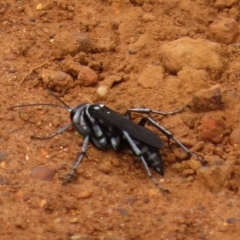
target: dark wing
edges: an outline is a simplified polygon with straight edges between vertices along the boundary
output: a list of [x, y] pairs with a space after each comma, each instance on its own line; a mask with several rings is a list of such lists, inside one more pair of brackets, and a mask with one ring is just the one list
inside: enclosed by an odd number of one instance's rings
[[132, 137], [150, 146], [157, 148], [162, 148], [164, 147], [164, 143], [162, 139], [155, 133], [144, 127], [135, 123], [123, 116], [107, 107], [103, 105], [91, 105], [88, 110], [91, 115], [102, 120], [106, 123], [120, 129], [125, 131]]

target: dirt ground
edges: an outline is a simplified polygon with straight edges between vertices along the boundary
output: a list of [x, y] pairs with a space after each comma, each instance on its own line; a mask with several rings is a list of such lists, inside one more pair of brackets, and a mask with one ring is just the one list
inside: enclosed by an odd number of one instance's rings
[[[148, 239], [180, 240], [191, 239], [240, 239], [240, 162], [239, 158], [240, 130], [239, 118], [240, 108], [240, 47], [239, 23], [240, 19], [240, 3], [236, 0], [121, 0], [68, 0], [1, 0], [0, 5], [0, 53], [1, 57], [0, 102], [0, 239], [56, 239], [87, 240], [98, 239], [107, 240]], [[34, 139], [30, 136], [45, 136], [52, 133], [70, 121], [69, 114], [66, 110], [47, 106], [27, 107], [9, 110], [10, 106], [27, 103], [49, 103], [61, 105], [46, 89], [50, 89], [71, 107], [84, 102], [102, 103], [123, 114], [127, 109], [140, 107], [169, 112], [180, 108], [191, 101], [190, 105], [180, 113], [164, 117], [152, 114], [153, 118], [189, 148], [204, 158], [208, 164], [203, 167], [196, 157], [188, 157], [174, 141], [167, 143], [167, 138], [151, 126], [147, 126], [162, 137], [167, 145], [161, 151], [165, 168], [164, 178], [152, 170], [153, 176], [161, 186], [169, 190], [171, 194], [163, 194], [149, 179], [143, 165], [127, 152], [101, 151], [89, 144], [86, 157], [78, 168], [75, 180], [63, 187], [62, 182], [81, 149], [83, 138], [76, 135], [73, 127], [53, 138], [41, 140]], [[141, 116], [134, 114], [132, 120], [138, 122]]]

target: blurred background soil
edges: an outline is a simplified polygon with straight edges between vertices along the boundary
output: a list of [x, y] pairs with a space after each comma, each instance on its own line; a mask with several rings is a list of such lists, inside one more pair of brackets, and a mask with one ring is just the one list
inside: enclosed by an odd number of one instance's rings
[[[31, 0], [1, 0], [0, 5], [0, 53], [1, 59], [0, 74], [0, 240], [16, 239], [91, 240], [96, 239], [109, 240], [148, 239], [159, 240], [222, 239], [227, 240], [240, 239], [240, 152], [239, 148], [240, 140], [240, 37], [239, 33], [240, 3], [236, 0], [101, 0]], [[86, 157], [78, 168], [76, 180], [63, 187], [61, 183], [81, 149], [83, 138], [77, 136], [72, 128], [54, 138], [43, 140], [32, 139], [31, 135], [46, 136], [70, 121], [69, 113], [63, 109], [43, 106], [8, 110], [10, 106], [27, 103], [44, 103], [61, 104], [45, 89], [50, 89], [69, 105], [73, 107], [84, 102], [102, 103], [121, 113], [132, 107], [144, 107], [167, 112], [177, 110], [190, 102], [190, 106], [180, 113], [164, 117], [153, 115], [154, 119], [174, 134], [177, 139], [208, 162], [207, 166], [202, 166], [196, 158], [187, 156], [177, 144], [171, 141], [169, 145], [165, 136], [158, 134], [166, 141], [165, 148], [161, 150], [165, 168], [165, 178], [152, 171], [154, 176], [162, 187], [169, 189], [171, 194], [162, 194], [151, 181], [141, 163], [125, 152], [101, 151], [89, 145]], [[138, 122], [142, 116], [133, 113], [133, 121]], [[154, 128], [147, 126], [156, 133]]]

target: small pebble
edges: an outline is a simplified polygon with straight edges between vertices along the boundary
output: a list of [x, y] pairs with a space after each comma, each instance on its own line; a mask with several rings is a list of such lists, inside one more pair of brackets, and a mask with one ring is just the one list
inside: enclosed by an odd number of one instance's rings
[[149, 189], [148, 191], [148, 195], [151, 199], [151, 197], [156, 197], [159, 193], [159, 189], [155, 188], [156, 189]]
[[232, 133], [230, 135], [230, 139], [229, 137], [231, 145], [233, 145], [233, 146], [237, 144], [240, 144], [240, 126], [237, 126], [237, 127], [233, 129]]
[[105, 87], [111, 88], [116, 84], [121, 82], [122, 80], [123, 82], [123, 75], [121, 74], [117, 75], [112, 75], [103, 80], [101, 83], [102, 86], [107, 86]]
[[101, 63], [93, 60], [89, 60], [88, 63], [88, 67], [96, 71], [99, 71], [100, 70], [102, 66]]
[[[237, 35], [238, 37], [239, 31], [238, 23], [235, 19], [231, 18], [222, 17], [214, 20], [212, 24], [209, 25], [210, 34], [210, 38], [214, 40], [213, 41], [222, 43], [227, 45], [228, 44], [232, 43], [236, 37]], [[234, 1], [229, 1], [232, 2]]]
[[15, 220], [15, 226], [18, 228], [22, 229], [26, 229], [27, 227], [27, 223], [25, 218], [23, 217], [16, 217]]
[[197, 175], [201, 183], [212, 192], [214, 192], [215, 193], [220, 191], [227, 179], [229, 179], [230, 173], [230, 169], [228, 166], [222, 165], [215, 165], [211, 166], [206, 166], [202, 167], [197, 170]]
[[172, 168], [173, 169], [179, 172], [181, 171], [182, 167], [181, 163], [176, 163], [171, 166]]
[[213, 78], [218, 77], [223, 70], [224, 66], [222, 59], [221, 49], [221, 45], [217, 43], [203, 39], [195, 39], [188, 37], [181, 37], [176, 40], [168, 41], [160, 46], [159, 51], [159, 55], [160, 65], [163, 66], [166, 71], [170, 73], [177, 73], [185, 67], [191, 67], [195, 69], [203, 69], [210, 70]]
[[40, 207], [42, 208], [46, 206], [47, 205], [47, 201], [44, 199], [42, 199], [40, 203]]
[[103, 162], [105, 163], [100, 164], [99, 169], [100, 171], [106, 174], [109, 174], [110, 173], [112, 169], [112, 165], [110, 161], [106, 161], [108, 162]]
[[198, 143], [193, 146], [190, 150], [192, 152], [196, 152], [201, 150], [205, 144], [205, 142], [203, 141], [199, 141]]
[[32, 22], [36, 22], [36, 19], [32, 17], [28, 19], [30, 20], [28, 21]]
[[187, 177], [194, 174], [194, 171], [191, 169], [185, 169], [182, 171], [182, 175], [186, 177]]
[[52, 221], [55, 223], [60, 223], [61, 222], [61, 218], [56, 218]]
[[6, 169], [6, 162], [4, 161], [3, 160], [0, 164], [0, 166], [2, 169]]
[[142, 18], [142, 21], [145, 22], [151, 22], [157, 19], [156, 18], [156, 17], [150, 13], [145, 13]]
[[223, 156], [221, 156], [221, 158], [217, 155], [204, 155], [204, 161], [205, 159], [208, 163], [208, 165], [223, 165], [224, 163]]
[[1, 177], [0, 175], [0, 185], [4, 186], [5, 184], [5, 186], [10, 184], [10, 180], [8, 178], [4, 177]]
[[16, 72], [16, 68], [15, 67], [11, 67], [8, 71], [10, 73], [15, 73]]
[[201, 206], [197, 207], [197, 210], [202, 211], [206, 210], [205, 209], [205, 207], [204, 206]]
[[77, 199], [83, 199], [90, 198], [92, 196], [92, 192], [86, 190], [81, 192], [77, 195]]
[[204, 115], [201, 120], [201, 125], [199, 129], [199, 133], [200, 137], [204, 140], [208, 140], [214, 143], [218, 143], [222, 141], [224, 134], [223, 136], [225, 126], [224, 121], [222, 117], [216, 114], [210, 113], [208, 113]]
[[132, 46], [128, 47], [128, 52], [130, 55], [134, 55], [137, 54], [137, 49]]
[[83, 171], [81, 174], [81, 176], [85, 178], [86, 179], [91, 179], [92, 175], [89, 171]]
[[128, 197], [127, 199], [127, 203], [131, 204], [135, 203], [138, 199], [135, 197]]
[[222, 156], [224, 152], [224, 151], [222, 146], [218, 146], [214, 149], [214, 153], [218, 155], [218, 156]]
[[152, 11], [152, 5], [148, 3], [145, 2], [142, 7], [142, 8], [144, 12], [148, 12]]
[[195, 124], [196, 124], [197, 118], [196, 114], [190, 114], [186, 113], [184, 114], [183, 114], [182, 118], [185, 124], [190, 128], [194, 128]]
[[[194, 146], [189, 149], [189, 151], [194, 153], [200, 151], [203, 147], [205, 143], [204, 141], [199, 141], [201, 142], [196, 143]], [[184, 153], [183, 151], [180, 155], [180, 159], [184, 160], [185, 159], [190, 155], [188, 153], [184, 151]]]
[[91, 86], [97, 83], [98, 77], [94, 70], [93, 70], [90, 68], [86, 66], [82, 66], [81, 69], [81, 70], [78, 75], [78, 78], [83, 86]]
[[66, 198], [65, 201], [64, 207], [68, 210], [70, 211], [71, 210], [76, 210], [78, 208], [79, 202], [78, 203], [77, 199], [69, 197], [70, 198]]
[[202, 152], [207, 155], [213, 155], [213, 153], [215, 149], [215, 145], [210, 142], [206, 142], [203, 148]]
[[143, 200], [143, 204], [144, 202], [145, 204], [150, 202], [150, 199], [148, 198], [144, 198]]
[[193, 182], [195, 180], [194, 176], [191, 176], [187, 177], [187, 182]]
[[90, 240], [93, 238], [87, 235], [74, 235], [68, 238], [71, 240]]
[[160, 66], [152, 65], [151, 66], [150, 64], [145, 67], [144, 68], [138, 79], [138, 83], [144, 88], [156, 88], [161, 81], [163, 81], [164, 77], [164, 68]]
[[202, 89], [197, 92], [193, 97], [192, 102], [192, 106], [195, 111], [200, 112], [205, 112], [213, 110], [219, 110], [223, 108], [222, 95], [222, 90], [220, 86], [221, 85], [215, 85], [211, 87], [206, 89]]
[[225, 221], [229, 224], [233, 224], [236, 223], [236, 219], [231, 217], [232, 218], [229, 218]]
[[89, 38], [86, 34], [74, 31], [69, 31], [65, 30], [60, 32], [54, 36], [54, 41], [52, 44], [52, 52], [54, 57], [58, 58], [62, 58], [68, 55], [74, 55], [80, 52], [88, 52], [91, 50], [92, 46]]
[[99, 86], [96, 91], [97, 94], [100, 99], [102, 99], [105, 95], [106, 97], [106, 93], [107, 94], [109, 90], [107, 86], [101, 85], [103, 86]]
[[202, 165], [200, 161], [194, 159], [190, 159], [188, 162], [187, 160], [188, 164], [189, 168], [190, 168], [195, 171], [197, 171]]
[[39, 76], [42, 80], [46, 87], [47, 87], [53, 90], [60, 92], [64, 89], [64, 90], [72, 88], [74, 86], [74, 82], [72, 77], [68, 74], [62, 71], [56, 71], [45, 69], [44, 69], [40, 72]]
[[112, 157], [111, 162], [114, 167], [119, 167], [120, 166], [120, 162], [117, 158], [113, 158]]
[[120, 23], [121, 22], [117, 20], [113, 20], [111, 23], [111, 26], [113, 30], [118, 30]]
[[185, 139], [181, 139], [181, 143], [185, 146], [190, 147], [192, 147], [197, 144], [197, 140], [195, 139], [189, 139], [185, 138], [187, 139], [183, 138]]
[[24, 196], [24, 192], [20, 190], [19, 191], [15, 193], [15, 197], [18, 199], [22, 199]]
[[167, 162], [172, 163], [176, 162], [177, 157], [176, 156], [174, 153], [171, 153], [167, 155]]
[[37, 4], [36, 9], [37, 10], [42, 10], [43, 9], [43, 5], [44, 4], [41, 3]]
[[72, 218], [68, 221], [71, 223], [77, 223], [78, 222], [78, 218], [74, 217], [75, 218]]
[[4, 152], [0, 152], [0, 161], [1, 161], [5, 158], [7, 154]]
[[123, 208], [117, 208], [116, 210], [124, 216], [129, 216], [129, 214], [127, 210]]
[[51, 181], [56, 173], [56, 171], [53, 167], [44, 165], [38, 165], [40, 166], [35, 166], [31, 168], [31, 175], [34, 179], [38, 179], [44, 181]]

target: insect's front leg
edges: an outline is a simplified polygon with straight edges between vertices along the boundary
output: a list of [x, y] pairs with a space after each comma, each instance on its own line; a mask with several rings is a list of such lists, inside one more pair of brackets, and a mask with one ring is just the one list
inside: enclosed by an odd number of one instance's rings
[[85, 137], [83, 144], [81, 153], [80, 153], [78, 158], [73, 165], [71, 170], [63, 181], [62, 185], [63, 184], [64, 185], [69, 182], [70, 182], [73, 177], [75, 173], [77, 168], [83, 159], [86, 154], [87, 149], [90, 137], [89, 135]]

